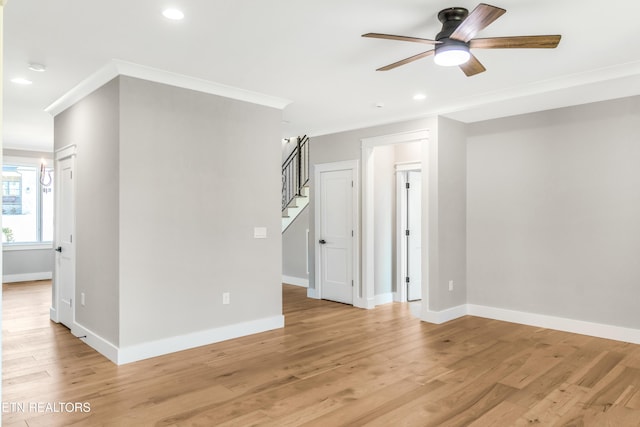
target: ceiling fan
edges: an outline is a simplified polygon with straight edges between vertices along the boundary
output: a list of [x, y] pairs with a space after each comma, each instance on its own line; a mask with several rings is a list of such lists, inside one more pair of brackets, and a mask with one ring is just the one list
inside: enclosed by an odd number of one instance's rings
[[476, 34], [488, 26], [505, 13], [505, 9], [481, 3], [470, 14], [466, 8], [454, 7], [441, 10], [438, 14], [438, 18], [442, 25], [442, 29], [436, 36], [435, 40], [421, 38], [375, 33], [362, 34], [362, 37], [377, 38], [412, 42], [434, 45], [434, 49], [429, 50], [377, 69], [377, 71], [387, 71], [429, 56], [434, 55], [434, 62], [439, 65], [448, 66], [459, 66], [465, 74], [470, 77], [487, 70], [469, 50], [473, 48], [485, 49], [520, 48], [555, 48], [561, 39], [561, 35], [546, 35], [478, 38], [474, 38]]

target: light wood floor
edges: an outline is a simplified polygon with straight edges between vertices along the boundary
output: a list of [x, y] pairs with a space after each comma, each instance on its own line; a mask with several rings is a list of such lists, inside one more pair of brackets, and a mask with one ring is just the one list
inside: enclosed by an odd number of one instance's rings
[[[390, 304], [368, 311], [325, 301], [308, 300], [304, 289], [284, 285], [285, 328], [118, 367], [69, 334], [65, 328], [48, 321], [50, 286], [48, 282], [4, 285], [3, 340], [3, 426], [60, 426], [64, 425], [109, 426], [177, 425], [192, 426], [447, 426], [640, 426], [640, 346], [468, 316], [442, 325], [429, 325], [412, 317], [406, 304]], [[90, 413], [50, 413], [29, 412], [28, 402], [90, 402]], [[6, 405], [25, 404], [23, 413]]]

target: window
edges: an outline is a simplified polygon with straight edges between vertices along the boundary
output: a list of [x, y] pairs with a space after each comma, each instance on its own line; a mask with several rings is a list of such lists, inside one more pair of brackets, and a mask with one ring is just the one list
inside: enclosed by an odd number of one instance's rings
[[10, 244], [51, 242], [53, 238], [53, 169], [42, 165], [31, 159], [25, 159], [21, 161], [14, 161], [6, 157], [2, 169], [2, 243]]

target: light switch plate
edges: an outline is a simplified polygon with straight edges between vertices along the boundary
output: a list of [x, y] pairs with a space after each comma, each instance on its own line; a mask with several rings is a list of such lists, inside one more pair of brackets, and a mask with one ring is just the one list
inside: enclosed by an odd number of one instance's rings
[[254, 227], [254, 238], [259, 239], [257, 238], [261, 238], [263, 239], [267, 237], [267, 231], [266, 227]]

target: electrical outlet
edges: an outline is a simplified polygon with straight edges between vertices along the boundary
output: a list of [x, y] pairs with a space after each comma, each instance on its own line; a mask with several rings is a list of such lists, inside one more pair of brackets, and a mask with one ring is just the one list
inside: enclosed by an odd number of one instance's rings
[[449, 291], [453, 291], [454, 285], [454, 284], [453, 280], [449, 280]]
[[230, 304], [230, 293], [228, 292], [224, 292], [222, 295], [222, 303], [226, 305], [226, 304]]
[[85, 306], [85, 293], [83, 292], [80, 294], [81, 306]]

